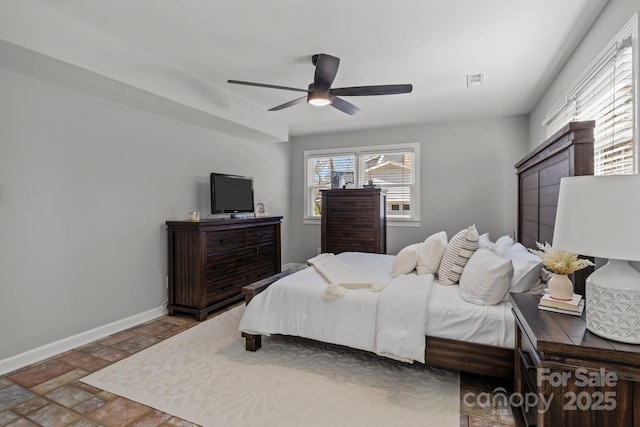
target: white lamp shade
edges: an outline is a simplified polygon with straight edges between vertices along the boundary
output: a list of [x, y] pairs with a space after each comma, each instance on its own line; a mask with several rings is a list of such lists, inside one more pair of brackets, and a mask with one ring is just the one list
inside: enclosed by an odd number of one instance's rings
[[579, 176], [562, 178], [560, 186], [552, 247], [557, 249], [588, 256], [633, 261], [640, 261], [640, 175], [618, 175], [614, 176]]

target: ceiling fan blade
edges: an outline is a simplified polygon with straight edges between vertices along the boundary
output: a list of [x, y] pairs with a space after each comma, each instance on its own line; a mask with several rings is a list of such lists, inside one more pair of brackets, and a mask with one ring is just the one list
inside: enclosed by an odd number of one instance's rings
[[316, 71], [315, 69], [314, 84], [314, 90], [321, 90], [325, 91], [329, 89], [334, 80], [338, 70], [340, 59], [331, 55], [323, 54], [319, 54], [315, 61]]
[[232, 84], [236, 84], [261, 87], [276, 89], [295, 91], [302, 92], [308, 92], [308, 90], [283, 86], [267, 84], [251, 82], [242, 81], [234, 80], [228, 80], [227, 82]]
[[378, 85], [370, 86], [348, 87], [331, 89], [331, 94], [338, 96], [359, 96], [382, 95], [400, 94], [409, 93], [412, 91], [412, 84], [396, 84], [394, 85]]
[[336, 97], [332, 97], [331, 105], [335, 108], [345, 113], [350, 115], [354, 115], [360, 111], [362, 111], [358, 107], [340, 98]]
[[293, 100], [277, 106], [270, 109], [267, 111], [275, 111], [290, 107], [300, 103], [306, 101], [307, 97], [308, 96], [304, 96]]

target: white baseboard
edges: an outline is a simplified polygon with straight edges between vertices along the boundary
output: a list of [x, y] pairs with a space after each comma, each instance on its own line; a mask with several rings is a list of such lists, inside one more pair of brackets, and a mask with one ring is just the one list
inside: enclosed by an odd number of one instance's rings
[[8, 358], [0, 360], [0, 376], [8, 373], [84, 345], [130, 328], [162, 316], [167, 313], [166, 305], [166, 301], [161, 306], [93, 329], [65, 338]]

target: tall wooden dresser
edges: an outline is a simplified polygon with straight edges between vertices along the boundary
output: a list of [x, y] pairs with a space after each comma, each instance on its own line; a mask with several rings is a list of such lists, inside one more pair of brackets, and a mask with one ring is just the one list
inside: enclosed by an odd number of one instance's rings
[[243, 298], [241, 287], [281, 272], [281, 217], [259, 217], [242, 219], [218, 219], [194, 221], [167, 221], [168, 231], [168, 310], [170, 315], [180, 312], [191, 313], [200, 321], [205, 319], [209, 312]]
[[386, 253], [386, 196], [383, 190], [375, 188], [366, 188], [364, 189], [347, 189], [321, 190], [321, 252], [336, 253], [351, 251], [377, 253]]

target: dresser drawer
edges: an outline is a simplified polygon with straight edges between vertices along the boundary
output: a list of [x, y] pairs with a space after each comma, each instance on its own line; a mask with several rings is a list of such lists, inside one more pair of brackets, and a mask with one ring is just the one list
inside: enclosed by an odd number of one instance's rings
[[355, 198], [340, 198], [335, 200], [329, 199], [327, 206], [327, 210], [332, 213], [336, 213], [340, 214], [351, 213], [373, 212], [375, 207], [374, 204], [374, 200], [370, 198], [359, 199]]
[[328, 214], [327, 220], [332, 224], [332, 229], [350, 228], [358, 227], [356, 228], [366, 229], [370, 231], [374, 224], [374, 219], [372, 215], [363, 215], [356, 212], [348, 212], [341, 214], [334, 212]]
[[275, 262], [266, 262], [262, 264], [252, 267], [248, 271], [248, 282], [252, 283], [257, 281], [271, 276], [279, 272], [279, 271]]
[[520, 342], [516, 349], [516, 354], [518, 357], [518, 362], [520, 365], [520, 371], [523, 377], [523, 385], [527, 388], [526, 392], [535, 392], [537, 389], [537, 370], [540, 366], [540, 356], [525, 333], [521, 333]]
[[277, 238], [276, 228], [273, 226], [264, 226], [260, 227], [254, 227], [247, 229], [247, 245], [250, 246], [259, 245], [267, 243], [272, 243], [276, 242]]
[[241, 291], [241, 287], [247, 283], [247, 272], [246, 270], [238, 272], [225, 276], [216, 278], [207, 282], [206, 291], [207, 304], [211, 304], [218, 301], [238, 295]]
[[373, 226], [373, 221], [367, 220], [368, 219], [362, 220], [355, 219], [351, 220], [341, 220], [334, 220], [332, 223], [332, 233], [342, 236], [349, 236], [367, 234], [371, 237], [371, 230]]
[[[519, 372], [519, 381], [521, 389], [516, 391], [520, 393], [524, 396], [531, 396], [538, 395], [537, 376], [538, 369], [540, 366], [540, 357], [534, 346], [520, 325], [516, 321], [517, 327], [520, 329], [519, 338], [515, 351], [516, 361], [516, 372]], [[523, 405], [520, 407], [526, 426], [534, 426], [538, 425], [538, 408], [533, 405]]]
[[237, 274], [247, 269], [248, 266], [257, 262], [257, 253], [254, 247], [226, 252], [219, 252], [212, 254], [207, 257], [206, 273], [206, 278], [208, 282], [232, 274]]
[[257, 247], [257, 258], [255, 264], [256, 266], [260, 266], [264, 264], [270, 264], [268, 265], [275, 264], [277, 259], [277, 255], [278, 249], [276, 245], [272, 244], [264, 244], [266, 245], [261, 245]]
[[244, 247], [246, 244], [246, 233], [245, 229], [233, 229], [231, 230], [223, 230], [207, 233], [207, 254], [227, 250]]

